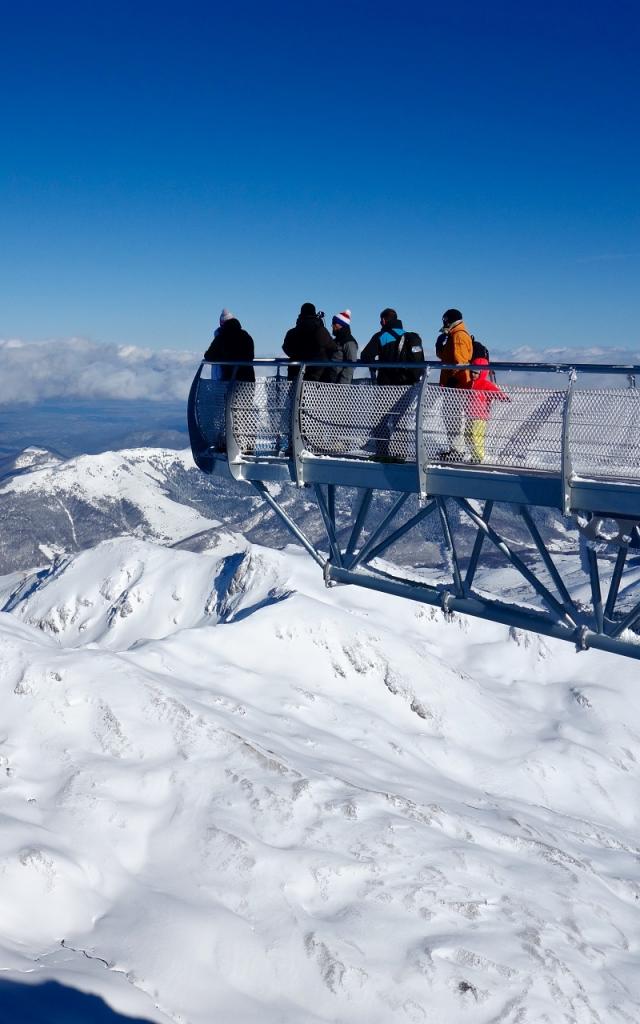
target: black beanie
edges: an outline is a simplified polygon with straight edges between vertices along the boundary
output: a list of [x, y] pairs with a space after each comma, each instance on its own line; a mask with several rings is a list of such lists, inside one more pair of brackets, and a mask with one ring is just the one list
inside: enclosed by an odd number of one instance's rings
[[316, 316], [316, 309], [313, 303], [306, 302], [301, 305], [300, 314], [302, 316]]
[[444, 326], [447, 327], [451, 326], [454, 323], [463, 319], [461, 311], [454, 309], [447, 309], [443, 315], [442, 320]]

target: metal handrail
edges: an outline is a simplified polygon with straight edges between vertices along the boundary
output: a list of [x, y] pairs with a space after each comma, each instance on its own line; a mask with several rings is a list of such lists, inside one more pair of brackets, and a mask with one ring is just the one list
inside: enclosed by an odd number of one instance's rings
[[[449, 369], [453, 370], [470, 369], [478, 369], [472, 364], [455, 364], [443, 363], [438, 360], [428, 360], [421, 362], [376, 362], [321, 360], [291, 360], [285, 357], [259, 357], [253, 360], [202, 360], [200, 365], [210, 365], [238, 367], [244, 366], [323, 367], [336, 369], [336, 367], [350, 367], [364, 369]], [[504, 371], [569, 373], [573, 371], [580, 374], [621, 375], [631, 376], [640, 375], [640, 365], [634, 364], [570, 363], [523, 362], [491, 360], [485, 369]]]

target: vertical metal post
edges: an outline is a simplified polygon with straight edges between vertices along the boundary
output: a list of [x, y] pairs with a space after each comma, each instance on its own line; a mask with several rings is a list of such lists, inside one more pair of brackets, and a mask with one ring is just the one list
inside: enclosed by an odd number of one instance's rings
[[426, 389], [431, 367], [427, 367], [423, 376], [416, 408], [416, 439], [415, 443], [419, 485], [419, 499], [421, 504], [426, 500], [428, 493], [427, 468], [427, 458], [425, 436], [423, 425], [424, 421], [424, 405], [426, 398]]
[[562, 500], [562, 507], [565, 515], [570, 514], [571, 504], [571, 492], [572, 464], [570, 446], [570, 417], [573, 394], [573, 386], [577, 375], [575, 369], [572, 368], [569, 373], [569, 378], [564, 401], [562, 427], [561, 460]]
[[232, 371], [232, 375], [227, 388], [225, 398], [225, 430], [227, 457], [231, 473], [237, 480], [239, 471], [234, 472], [233, 466], [239, 464], [242, 460], [241, 452], [235, 436], [233, 421], [233, 401], [237, 385], [236, 380], [238, 367], [234, 367]]
[[304, 450], [301, 425], [301, 405], [304, 382], [305, 364], [303, 363], [300, 367], [296, 382], [296, 386], [291, 414], [291, 427], [292, 449], [294, 460], [296, 478], [297, 486], [304, 486], [304, 471], [302, 458]]

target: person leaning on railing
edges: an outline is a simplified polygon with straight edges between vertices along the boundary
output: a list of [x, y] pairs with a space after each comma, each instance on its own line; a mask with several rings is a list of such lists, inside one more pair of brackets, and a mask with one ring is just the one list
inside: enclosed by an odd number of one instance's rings
[[[471, 337], [466, 329], [461, 311], [453, 308], [445, 311], [442, 320], [442, 332], [436, 343], [436, 354], [444, 364], [470, 364], [473, 356], [473, 345]], [[438, 454], [440, 461], [463, 461], [465, 449], [464, 431], [465, 427], [465, 413], [463, 399], [454, 394], [445, 396], [443, 407], [443, 416], [449, 447]], [[440, 386], [452, 389], [468, 389], [472, 380], [469, 369], [443, 369], [440, 374]]]
[[[228, 361], [238, 360], [243, 361], [254, 361], [254, 343], [252, 338], [230, 311], [223, 309], [220, 318], [219, 326], [215, 332], [213, 340], [204, 354], [204, 359], [209, 362]], [[255, 373], [252, 366], [239, 366], [236, 371], [235, 380], [255, 382]], [[218, 380], [227, 381], [233, 378], [234, 366], [222, 366], [218, 368]]]

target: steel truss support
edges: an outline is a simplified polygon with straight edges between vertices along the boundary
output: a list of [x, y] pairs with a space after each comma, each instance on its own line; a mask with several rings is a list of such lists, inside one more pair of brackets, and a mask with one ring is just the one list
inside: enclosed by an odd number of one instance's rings
[[527, 506], [519, 506], [520, 512], [527, 526], [538, 551], [550, 575], [563, 602], [565, 609], [574, 619], [577, 615], [577, 610], [571, 597], [543, 541], [533, 518]]
[[592, 604], [597, 625], [598, 633], [604, 633], [604, 617], [599, 573], [597, 557], [596, 553], [591, 545], [587, 545], [587, 553], [592, 599]]
[[465, 498], [455, 498], [457, 502], [465, 513], [472, 521], [502, 553], [532, 587], [550, 609], [561, 621], [571, 626], [576, 626], [575, 622], [562, 605], [526, 565], [523, 560], [519, 557], [484, 519], [474, 510]]
[[[378, 557], [394, 543], [420, 522], [428, 517], [436, 508], [436, 501], [432, 500], [429, 504], [418, 512], [384, 540], [366, 552], [366, 560], [363, 556], [363, 552], [360, 553], [357, 560], [358, 563], [368, 563], [374, 558]], [[385, 520], [385, 524], [392, 519], [391, 513]], [[400, 503], [398, 502], [391, 512], [395, 514], [396, 508]]]
[[259, 481], [251, 481], [251, 484], [254, 488], [267, 502], [272, 509], [280, 518], [286, 526], [300, 542], [307, 551], [322, 568], [324, 568], [326, 561], [311, 543], [305, 535], [273, 497], [268, 490], [265, 484]]
[[355, 522], [353, 529], [351, 533], [345, 554], [346, 560], [348, 564], [352, 557], [360, 537], [371, 503], [373, 496], [373, 489], [369, 488], [364, 491]]
[[[485, 533], [478, 528], [464, 583], [464, 590], [467, 595], [470, 594], [485, 537]], [[490, 500], [485, 502], [482, 518], [488, 524], [493, 507], [493, 501]]]
[[[364, 489], [354, 509], [346, 547], [341, 549], [336, 513], [336, 485], [312, 485], [328, 541], [328, 558], [316, 548], [262, 482], [252, 481], [252, 485], [324, 571], [326, 583], [348, 583], [441, 607], [448, 612], [456, 611], [514, 627], [573, 642], [579, 649], [593, 648], [620, 654], [640, 660], [640, 644], [620, 640], [621, 634], [640, 623], [640, 601], [621, 618], [614, 618], [628, 552], [628, 540], [619, 547], [604, 607], [596, 547], [590, 544], [587, 548], [588, 570], [592, 607], [590, 612], [573, 600], [527, 506], [512, 506], [512, 512], [518, 511], [559, 597], [555, 595], [505, 539], [489, 523], [495, 504], [488, 499], [480, 512], [463, 497], [446, 498], [438, 496], [389, 533], [410, 495], [401, 493], [377, 524], [372, 526], [367, 541], [360, 543], [375, 492], [373, 488]], [[451, 584], [416, 582], [389, 575], [371, 566], [371, 562], [434, 513], [438, 513], [443, 542], [450, 555]], [[490, 542], [533, 589], [546, 606], [547, 611], [538, 611], [478, 594], [473, 587], [485, 541]], [[476, 531], [465, 575], [448, 505], [449, 501], [455, 501]]]
[[[594, 632], [583, 626], [570, 628], [541, 615], [477, 598], [460, 597], [426, 585], [408, 584], [329, 565], [326, 571], [326, 578], [330, 581], [351, 584], [443, 608], [445, 596], [447, 612], [458, 612], [527, 631], [533, 631], [543, 635], [572, 642], [580, 649], [595, 649], [624, 655], [640, 661], [640, 645], [617, 640], [612, 637]], [[636, 610], [636, 616], [640, 619], [640, 606]]]
[[626, 561], [628, 550], [628, 545], [624, 544], [619, 549], [610, 585], [605, 609], [604, 616], [608, 623], [613, 623], [613, 613], [618, 595], [623, 572]]
[[445, 500], [437, 497], [436, 502], [440, 518], [441, 525], [446, 545], [450, 553], [452, 565], [452, 570], [455, 592], [459, 596], [463, 596], [464, 592], [464, 588], [460, 571], [457, 553], [453, 536], [447, 512]]
[[409, 498], [409, 493], [404, 493], [398, 498], [389, 511], [383, 518], [357, 556], [353, 557], [348, 564], [349, 569], [353, 569], [359, 564], [363, 564], [369, 557], [370, 552], [386, 528], [399, 512]]
[[328, 485], [328, 505], [325, 501], [321, 486], [317, 483], [314, 487], [317, 502], [322, 516], [330, 547], [332, 557], [339, 566], [342, 566], [342, 557], [336, 533], [335, 524], [335, 489], [333, 485]]

